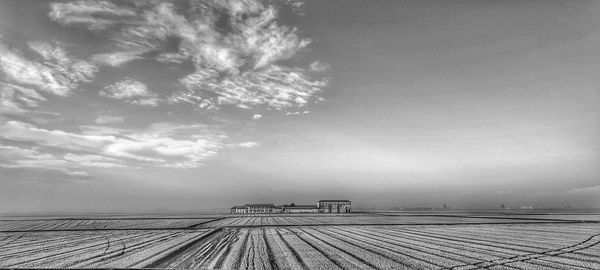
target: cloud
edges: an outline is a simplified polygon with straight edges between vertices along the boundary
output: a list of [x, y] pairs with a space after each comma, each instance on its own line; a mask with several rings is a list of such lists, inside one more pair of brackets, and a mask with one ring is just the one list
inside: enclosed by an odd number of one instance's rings
[[[185, 14], [181, 12], [181, 2], [137, 2], [133, 6], [101, 1], [84, 1], [52, 4], [49, 17], [60, 24], [84, 26], [91, 30], [108, 32], [120, 51], [92, 57], [97, 61], [116, 66], [139, 57], [139, 52], [146, 52], [161, 63], [180, 64], [190, 59], [195, 70], [178, 81], [186, 89], [177, 91], [168, 99], [172, 103], [186, 102], [205, 109], [216, 109], [226, 104], [244, 108], [255, 106], [265, 106], [280, 110], [291, 107], [304, 106], [320, 92], [328, 83], [326, 78], [310, 78], [317, 71], [323, 71], [326, 65], [316, 61], [309, 69], [285, 66], [282, 61], [296, 57], [299, 51], [307, 47], [311, 41], [299, 36], [296, 28], [281, 25], [278, 21], [278, 8], [300, 9], [303, 5], [303, 1], [288, 1], [282, 4], [265, 5], [257, 0], [242, 0], [238, 1], [192, 1], [185, 5]], [[146, 100], [139, 103], [150, 105], [157, 103]]]
[[254, 114], [252, 117], [253, 120], [257, 120], [262, 118], [262, 115], [260, 114]]
[[128, 52], [114, 52], [108, 53], [96, 54], [91, 57], [91, 60], [96, 63], [101, 65], [105, 65], [114, 67], [118, 67], [126, 63], [139, 59], [144, 59], [141, 55], [145, 51], [132, 51]]
[[[66, 154], [63, 161], [58, 162], [64, 165], [66, 161], [75, 162], [84, 167], [121, 167], [129, 164], [179, 168], [191, 168], [202, 166], [202, 161], [217, 154], [223, 143], [224, 136], [204, 125], [181, 125], [166, 123], [153, 124], [146, 129], [140, 131], [113, 129], [108, 132], [102, 132], [94, 134], [81, 134], [59, 130], [50, 130], [37, 127], [31, 124], [17, 121], [8, 121], [0, 125], [0, 138], [23, 142], [32, 142], [41, 147], [49, 147], [65, 151], [79, 151], [97, 153], [99, 155], [84, 155]], [[101, 130], [87, 127], [88, 132]], [[129, 160], [125, 163], [121, 164], [118, 160]], [[38, 163], [51, 161], [34, 161]]]
[[[203, 101], [208, 101], [217, 105], [229, 104], [233, 105], [240, 104], [248, 106], [265, 105], [279, 110], [296, 106], [304, 106], [312, 96], [321, 90], [321, 88], [327, 85], [327, 80], [316, 81], [312, 81], [306, 77], [301, 70], [292, 71], [283, 67], [273, 65], [258, 72], [249, 72], [239, 75], [233, 75], [223, 78], [219, 78], [216, 72], [212, 72], [198, 71], [179, 80], [191, 92], [185, 92], [184, 94], [196, 93], [191, 95], [197, 97]], [[181, 99], [180, 95], [176, 94], [173, 99]]]
[[293, 11], [302, 16], [303, 15], [305, 15], [305, 9], [304, 11], [305, 3], [303, 0], [285, 0], [284, 3], [288, 5], [292, 8]]
[[61, 86], [68, 90], [67, 94], [78, 87], [79, 82], [89, 82], [97, 71], [97, 67], [94, 65], [86, 61], [77, 59], [68, 55], [68, 53], [61, 47], [59, 43], [52, 43], [37, 41], [28, 43], [30, 49], [40, 55], [44, 61], [42, 63], [56, 79]]
[[62, 157], [66, 160], [78, 163], [82, 166], [87, 167], [111, 168], [123, 168], [127, 166], [120, 164], [121, 160], [104, 156], [96, 155], [80, 155], [68, 153]]
[[129, 78], [123, 80], [109, 86], [100, 92], [101, 96], [109, 97], [110, 98], [123, 100], [129, 103], [134, 104], [148, 106], [158, 106], [159, 101], [157, 95], [148, 91], [146, 85], [138, 81]]
[[[127, 135], [133, 140], [121, 140], [111, 145], [105, 149], [106, 153], [115, 156], [153, 162], [162, 167], [181, 168], [194, 168], [202, 165], [202, 161], [207, 158], [216, 155], [218, 150], [222, 147], [222, 135], [213, 134], [207, 131], [207, 127], [203, 125], [175, 125], [167, 123], [157, 123], [152, 125], [144, 132]], [[175, 139], [182, 136], [187, 139]]]
[[98, 155], [79, 155], [71, 153], [68, 153], [64, 155], [64, 159], [66, 160], [78, 162], [91, 162], [104, 161], [117, 162], [121, 162], [117, 159]]
[[34, 142], [40, 145], [46, 146], [57, 147], [68, 149], [78, 150], [97, 149], [115, 140], [116, 138], [112, 136], [82, 135], [63, 131], [61, 130], [50, 130], [39, 128], [31, 124], [18, 121], [8, 121], [0, 125], [0, 137], [6, 139], [18, 141], [23, 141]]
[[60, 172], [69, 176], [90, 177], [87, 173], [76, 170], [76, 165], [66, 160], [58, 158], [54, 155], [46, 153], [43, 153], [36, 149], [26, 149], [21, 147], [0, 145], [0, 167], [9, 168], [36, 168]]
[[24, 87], [30, 87], [41, 91], [59, 96], [67, 96], [83, 82], [89, 82], [97, 70], [96, 66], [85, 61], [77, 59], [68, 55], [64, 49], [58, 43], [32, 42], [28, 43], [30, 49], [41, 57], [41, 61], [28, 60], [18, 51], [12, 50], [0, 42], [0, 72], [4, 81]]
[[30, 88], [22, 87], [18, 85], [5, 83], [0, 83], [0, 113], [11, 114], [15, 114], [27, 112], [33, 108], [37, 108], [40, 102], [46, 101], [46, 99], [36, 91]]
[[311, 63], [309, 67], [311, 71], [318, 72], [322, 72], [330, 69], [330, 65], [322, 63], [318, 61], [315, 61]]
[[151, 94], [147, 90], [146, 85], [138, 81], [128, 78], [123, 80], [112, 85], [107, 87], [101, 94], [108, 97], [118, 99], [132, 98], [149, 96]]
[[124, 117], [118, 116], [100, 115], [99, 114], [95, 120], [95, 123], [100, 124], [107, 124], [123, 122], [124, 121]]
[[24, 158], [27, 159], [39, 160], [56, 159], [53, 155], [41, 153], [38, 150], [19, 148], [21, 147], [12, 146], [0, 145], [0, 154], [4, 160], [15, 160]]
[[309, 114], [310, 114], [310, 111], [305, 111], [299, 112], [301, 111], [297, 111], [295, 112], [286, 112], [286, 115], [290, 116], [291, 115]]
[[92, 30], [104, 29], [116, 24], [115, 18], [119, 18], [122, 19], [135, 16], [135, 11], [125, 7], [116, 5], [107, 1], [74, 1], [76, 2], [60, 3], [54, 3], [50, 5], [50, 11], [49, 16], [52, 20], [64, 25], [83, 25]]
[[259, 146], [260, 144], [256, 142], [245, 142], [237, 144], [237, 146], [247, 148], [251, 148]]
[[158, 55], [155, 59], [160, 62], [165, 63], [167, 63], [180, 64], [189, 59], [189, 56], [180, 53], [166, 52], [167, 53], [162, 53]]

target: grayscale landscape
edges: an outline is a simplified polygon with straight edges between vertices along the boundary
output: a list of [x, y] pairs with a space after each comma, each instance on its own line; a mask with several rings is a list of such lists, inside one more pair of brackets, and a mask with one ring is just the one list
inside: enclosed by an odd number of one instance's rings
[[600, 269], [600, 0], [63, 0], [0, 0], [0, 269], [424, 269]]

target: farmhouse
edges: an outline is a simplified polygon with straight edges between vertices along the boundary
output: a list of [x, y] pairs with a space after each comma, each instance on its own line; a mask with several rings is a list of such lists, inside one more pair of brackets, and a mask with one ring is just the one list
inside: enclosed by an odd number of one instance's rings
[[260, 214], [283, 213], [351, 213], [351, 201], [347, 200], [319, 200], [316, 205], [296, 205], [292, 203], [287, 205], [261, 204], [246, 204], [242, 206], [234, 206], [230, 209], [232, 214]]
[[348, 200], [319, 200], [317, 203], [317, 207], [319, 208], [319, 212], [328, 213], [350, 213], [351, 211], [351, 202]]

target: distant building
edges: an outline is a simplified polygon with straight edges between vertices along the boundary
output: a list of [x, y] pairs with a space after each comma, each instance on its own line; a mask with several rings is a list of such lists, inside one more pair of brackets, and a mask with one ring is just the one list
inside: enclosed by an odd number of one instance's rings
[[231, 213], [234, 214], [243, 214], [247, 213], [248, 208], [245, 206], [235, 206], [231, 208]]
[[261, 214], [284, 213], [351, 213], [351, 201], [347, 200], [319, 200], [316, 205], [296, 205], [292, 203], [287, 205], [261, 204], [246, 204], [242, 206], [234, 206], [230, 209], [232, 214]]
[[317, 206], [319, 210], [319, 212], [326, 213], [350, 213], [351, 211], [351, 201], [347, 200], [320, 200], [317, 202]]
[[314, 205], [292, 205], [294, 206], [288, 205], [284, 205], [282, 211], [283, 209], [283, 213], [318, 213], [319, 211], [318, 207]]
[[273, 213], [275, 208], [276, 208], [275, 205], [271, 204], [245, 204], [244, 206], [248, 207], [247, 208], [247, 213]]
[[246, 204], [243, 206], [235, 206], [231, 208], [231, 213], [234, 214], [258, 214], [281, 213], [283, 210], [282, 206], [276, 206], [272, 204]]

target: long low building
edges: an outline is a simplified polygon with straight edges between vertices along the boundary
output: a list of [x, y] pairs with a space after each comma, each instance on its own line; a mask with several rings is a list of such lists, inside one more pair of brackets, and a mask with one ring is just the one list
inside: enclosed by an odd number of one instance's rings
[[319, 208], [314, 205], [289, 205], [283, 207], [283, 213], [319, 213], [318, 209]]
[[281, 213], [282, 211], [282, 206], [276, 206], [273, 204], [246, 204], [243, 206], [235, 206], [231, 208], [231, 213], [234, 214], [262, 214], [277, 213]]
[[351, 201], [347, 200], [320, 200], [317, 202], [317, 206], [320, 210], [320, 212], [327, 213], [350, 213], [351, 211]]
[[277, 205], [264, 203], [258, 204], [246, 204], [242, 206], [235, 206], [231, 208], [231, 214], [261, 214], [284, 213], [351, 213], [351, 201], [347, 200], [319, 200], [316, 205], [297, 205], [293, 204], [285, 205]]

